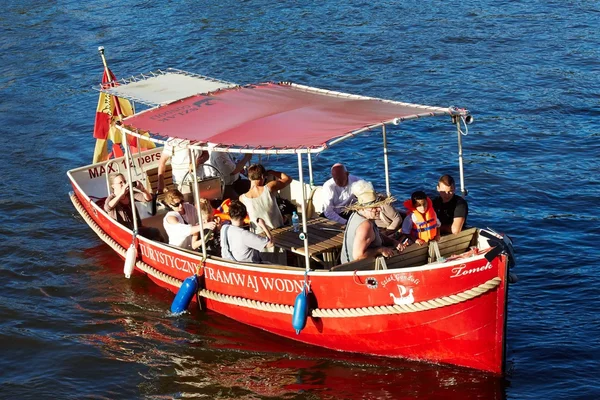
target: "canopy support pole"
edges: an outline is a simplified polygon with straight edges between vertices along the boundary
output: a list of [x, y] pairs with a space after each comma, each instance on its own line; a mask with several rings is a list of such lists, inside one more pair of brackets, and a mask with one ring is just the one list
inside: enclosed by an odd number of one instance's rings
[[388, 197], [391, 196], [390, 186], [389, 175], [388, 154], [386, 127], [387, 126], [383, 125], [382, 124], [383, 144], [384, 166], [385, 170], [386, 192]]
[[312, 159], [311, 154], [309, 151], [307, 154], [307, 159], [309, 170], [309, 181], [311, 189], [314, 187], [313, 175], [312, 164]]
[[132, 158], [130, 154], [130, 148], [129, 148], [127, 135], [123, 130], [124, 139], [124, 143], [126, 164], [127, 178], [129, 186], [130, 203], [132, 211], [132, 215], [134, 228], [134, 236], [138, 233], [137, 213], [137, 209], [135, 203], [134, 193], [133, 188], [133, 177], [131, 172], [131, 168]]
[[462, 196], [465, 197], [468, 192], [465, 188], [464, 179], [463, 160], [462, 137], [462, 132], [460, 126], [461, 120], [461, 116], [453, 116], [453, 120], [455, 121], [457, 129], [458, 141], [458, 149], [459, 163], [460, 183]]
[[195, 205], [199, 221], [200, 229], [200, 236], [202, 244], [202, 251], [203, 259], [206, 260], [207, 256], [206, 245], [203, 224], [203, 219], [201, 210], [200, 205], [200, 196], [197, 178], [197, 176], [195, 150], [188, 148], [189, 154], [189, 158], [191, 162], [192, 166], [193, 182], [193, 192], [195, 203]]
[[301, 153], [298, 153], [298, 161], [299, 179], [302, 190], [301, 189], [302, 195], [302, 228], [301, 237], [304, 243], [305, 263], [305, 267], [307, 273], [310, 269], [310, 257], [308, 247], [307, 225], [306, 204], [306, 196], [304, 188], [303, 172], [302, 161], [302, 157]]

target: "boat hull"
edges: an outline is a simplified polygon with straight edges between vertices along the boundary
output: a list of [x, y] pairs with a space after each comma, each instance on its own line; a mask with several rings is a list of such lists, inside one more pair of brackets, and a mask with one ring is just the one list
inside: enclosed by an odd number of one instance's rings
[[[489, 261], [481, 255], [413, 268], [351, 272], [313, 271], [306, 277], [303, 269], [244, 265], [211, 258], [203, 262], [199, 254], [184, 251], [140, 237], [138, 241], [138, 261], [136, 269], [145, 273], [157, 284], [175, 293], [183, 280], [193, 274], [201, 275], [201, 297], [206, 308], [246, 324], [298, 341], [334, 350], [447, 364], [476, 369], [499, 375], [503, 374], [504, 364], [507, 294], [507, 255], [501, 254]], [[72, 180], [75, 195], [72, 200], [81, 214], [98, 235], [122, 256], [132, 240], [132, 232], [116, 223], [82, 192], [79, 186]], [[310, 285], [310, 314], [305, 328], [297, 335], [292, 325], [293, 303], [303, 287], [306, 278]]]

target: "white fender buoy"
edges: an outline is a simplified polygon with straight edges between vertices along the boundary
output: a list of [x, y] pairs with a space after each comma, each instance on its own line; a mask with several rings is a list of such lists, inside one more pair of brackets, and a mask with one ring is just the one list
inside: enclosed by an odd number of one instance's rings
[[126, 278], [129, 279], [134, 269], [135, 263], [137, 256], [136, 248], [135, 247], [133, 243], [132, 243], [128, 249], [126, 253], [125, 262], [123, 271]]

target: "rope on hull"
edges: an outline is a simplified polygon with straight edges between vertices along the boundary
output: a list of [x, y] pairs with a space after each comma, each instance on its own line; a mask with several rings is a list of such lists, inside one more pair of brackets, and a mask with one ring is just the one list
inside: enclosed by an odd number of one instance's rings
[[[309, 316], [317, 318], [338, 318], [359, 317], [379, 315], [389, 315], [425, 311], [461, 303], [482, 295], [498, 287], [502, 280], [498, 276], [482, 284], [454, 295], [446, 296], [411, 304], [378, 306], [354, 308], [320, 309], [312, 309]], [[268, 303], [240, 297], [223, 294], [205, 289], [200, 289], [198, 295], [211, 300], [267, 312], [274, 312], [293, 315], [293, 306], [281, 304]], [[75, 194], [72, 194], [71, 199], [75, 207], [85, 221], [100, 238], [124, 258], [127, 250], [119, 244], [104, 231], [87, 212]], [[183, 282], [158, 270], [139, 259], [135, 266], [140, 270], [168, 284], [179, 288]]]

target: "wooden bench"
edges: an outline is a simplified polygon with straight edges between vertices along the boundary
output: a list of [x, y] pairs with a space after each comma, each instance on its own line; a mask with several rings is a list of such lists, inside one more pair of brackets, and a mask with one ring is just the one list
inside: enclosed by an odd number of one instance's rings
[[[146, 189], [151, 193], [157, 193], [158, 189], [158, 167], [154, 167], [146, 170], [146, 178], [147, 182]], [[163, 175], [164, 183], [164, 191], [168, 190], [174, 187], [173, 184], [172, 169], [170, 164], [167, 164], [165, 171]], [[164, 193], [158, 194], [157, 200], [162, 202], [165, 196]]]
[[[420, 246], [417, 244], [412, 244], [406, 248], [403, 252], [388, 258], [383, 259], [388, 269], [396, 269], [424, 265], [437, 260], [432, 246]], [[441, 257], [445, 258], [466, 252], [473, 245], [477, 244], [477, 228], [469, 228], [455, 235], [450, 235], [442, 236], [438, 243]], [[371, 258], [360, 260], [332, 267], [330, 271], [355, 271], [374, 270], [377, 262], [377, 258]]]
[[[473, 227], [464, 230], [456, 234], [443, 235], [438, 242], [438, 245], [441, 257], [447, 258], [453, 255], [461, 254], [469, 250], [470, 247], [477, 244], [477, 228]], [[435, 261], [435, 254], [432, 258], [432, 261]]]

